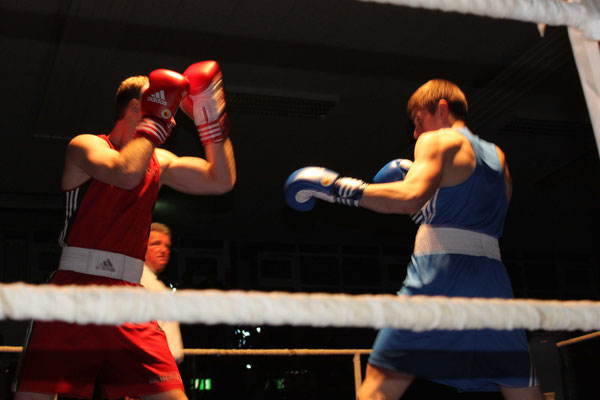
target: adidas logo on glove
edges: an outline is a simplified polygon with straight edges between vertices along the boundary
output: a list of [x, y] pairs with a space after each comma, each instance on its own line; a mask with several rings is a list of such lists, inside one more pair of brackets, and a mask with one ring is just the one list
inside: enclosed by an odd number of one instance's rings
[[163, 105], [167, 106], [167, 103], [165, 99], [164, 90], [159, 90], [161, 91], [156, 92], [148, 97], [147, 100], [151, 102], [157, 103]]

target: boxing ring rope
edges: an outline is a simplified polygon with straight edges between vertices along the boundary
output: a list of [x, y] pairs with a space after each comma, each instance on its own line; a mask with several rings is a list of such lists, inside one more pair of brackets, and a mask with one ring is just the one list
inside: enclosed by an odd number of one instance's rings
[[582, 4], [578, 3], [552, 0], [454, 0], [450, 1], [444, 0], [358, 0], [365, 2], [372, 2], [403, 6], [469, 14], [502, 19], [511, 19], [526, 22], [531, 22], [551, 25], [575, 27], [581, 30], [588, 37], [600, 41], [600, 22], [598, 10], [598, 6], [589, 0]]
[[[206, 348], [196, 348], [194, 349], [183, 349], [183, 354], [190, 356], [308, 356], [329, 355], [333, 356], [363, 354], [369, 354], [373, 351], [370, 349], [228, 349]], [[0, 353], [17, 353], [22, 352], [23, 346], [0, 346]]]
[[[36, 285], [16, 283], [0, 285], [0, 319], [14, 319], [60, 320], [68, 322], [109, 324], [155, 320], [176, 320], [189, 323], [259, 324], [381, 328], [386, 326], [416, 330], [447, 329], [457, 330], [490, 328], [495, 329], [600, 330], [600, 301], [558, 301], [522, 299], [451, 298], [439, 296], [360, 295], [225, 291], [215, 290], [188, 290], [156, 292], [140, 288], [125, 287]], [[352, 355], [355, 392], [356, 396], [362, 381], [361, 355], [370, 354], [370, 349], [183, 349], [186, 356], [337, 356]], [[600, 331], [557, 344], [561, 346], [600, 336]], [[0, 346], [0, 353], [17, 353], [23, 351], [21, 346]]]
[[152, 292], [142, 288], [127, 287], [34, 285], [22, 283], [0, 284], [0, 319], [25, 320], [56, 320], [74, 323], [119, 324], [126, 322], [143, 322], [152, 320], [175, 321], [190, 323], [242, 325], [298, 325], [320, 327], [367, 327], [376, 328], [389, 327], [422, 331], [437, 329], [454, 330], [476, 329], [579, 330], [587, 331], [600, 330], [600, 301], [558, 301], [550, 300], [465, 298], [433, 296], [360, 295], [204, 290], [188, 290]]
[[[362, 380], [362, 374], [361, 355], [366, 355], [371, 353], [372, 349], [212, 349], [199, 348], [195, 349], [183, 349], [184, 356], [343, 356], [352, 355], [354, 378], [354, 385], [355, 393], [357, 396]], [[23, 346], [0, 346], [0, 353], [19, 353], [23, 351]]]
[[598, 338], [600, 338], [600, 331], [596, 332], [595, 332], [577, 337], [562, 341], [557, 343], [557, 347], [563, 347], [578, 343], [580, 343], [588, 340], [592, 340]]

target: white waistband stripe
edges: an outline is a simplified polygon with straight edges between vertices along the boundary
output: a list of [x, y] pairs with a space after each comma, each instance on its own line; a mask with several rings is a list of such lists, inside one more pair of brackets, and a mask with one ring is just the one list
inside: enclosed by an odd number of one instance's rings
[[462, 229], [442, 227], [434, 227], [430, 225], [421, 225], [418, 230], [415, 241], [415, 245], [413, 254], [417, 256], [437, 254], [458, 254], [487, 257], [492, 259], [501, 260], [500, 250], [498, 240], [491, 236], [477, 232]]
[[92, 249], [73, 247], [63, 247], [59, 267], [60, 270], [66, 270], [127, 281], [134, 283], [140, 283], [144, 262], [138, 259], [117, 253]]

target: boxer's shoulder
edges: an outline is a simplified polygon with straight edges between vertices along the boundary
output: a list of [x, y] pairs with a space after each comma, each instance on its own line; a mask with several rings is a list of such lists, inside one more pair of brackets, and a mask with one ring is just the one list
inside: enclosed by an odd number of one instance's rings
[[469, 140], [463, 135], [454, 129], [450, 128], [443, 128], [438, 130], [422, 133], [416, 141], [415, 153], [427, 154], [431, 156], [439, 155], [444, 156], [453, 155], [461, 151], [473, 152], [472, 151]]
[[70, 140], [69, 146], [87, 146], [92, 145], [96, 146], [100, 145], [102, 146], [109, 147], [108, 141], [106, 140], [106, 136], [101, 135], [97, 135], [84, 133], [77, 135]]

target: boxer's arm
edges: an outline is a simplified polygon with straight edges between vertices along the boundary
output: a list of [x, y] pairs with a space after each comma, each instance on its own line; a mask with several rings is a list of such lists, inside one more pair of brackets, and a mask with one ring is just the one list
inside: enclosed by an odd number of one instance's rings
[[513, 188], [512, 183], [512, 179], [508, 167], [506, 160], [505, 155], [501, 149], [497, 145], [496, 147], [497, 153], [501, 164], [503, 169], [504, 180], [507, 199], [508, 202], [510, 203]]
[[359, 206], [381, 213], [393, 213], [408, 214], [416, 212], [428, 201], [438, 188], [442, 180], [446, 155], [451, 149], [447, 146], [446, 142], [442, 141], [440, 135], [430, 134], [423, 134], [419, 138], [415, 147], [415, 160], [403, 181], [378, 184], [371, 184], [366, 187]]
[[142, 179], [149, 164], [154, 148], [148, 140], [141, 138], [134, 139], [129, 142], [119, 151], [110, 148], [106, 141], [94, 135], [85, 134], [77, 136], [71, 140], [66, 150], [65, 163], [62, 179], [62, 190], [69, 190], [80, 185], [91, 177], [104, 183], [111, 184], [124, 189], [131, 189], [136, 187]]
[[174, 154], [163, 149], [155, 149], [161, 168], [161, 183], [179, 191], [190, 194], [223, 194], [228, 192], [232, 189], [236, 179], [235, 162], [233, 148], [228, 138], [221, 142], [207, 144], [205, 147], [206, 159], [195, 157], [179, 157]]

